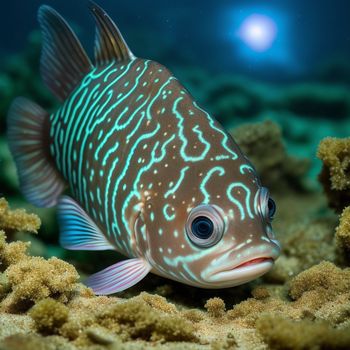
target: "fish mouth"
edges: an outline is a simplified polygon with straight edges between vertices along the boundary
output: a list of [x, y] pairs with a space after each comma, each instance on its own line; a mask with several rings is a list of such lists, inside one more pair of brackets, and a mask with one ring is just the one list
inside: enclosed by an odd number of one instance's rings
[[273, 267], [275, 258], [271, 257], [258, 257], [256, 258], [250, 259], [228, 268], [217, 271], [209, 276], [208, 277], [208, 282], [214, 284], [214, 288], [227, 287], [231, 287], [246, 283], [263, 275], [269, 271]]
[[236, 269], [248, 266], [259, 264], [263, 262], [269, 261], [273, 263], [274, 261], [274, 259], [270, 257], [262, 257], [258, 258], [255, 258], [242, 263], [235, 267], [233, 268]]

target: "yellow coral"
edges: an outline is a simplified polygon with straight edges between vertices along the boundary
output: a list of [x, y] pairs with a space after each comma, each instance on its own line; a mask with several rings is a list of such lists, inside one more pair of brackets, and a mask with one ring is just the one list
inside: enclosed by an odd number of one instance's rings
[[279, 299], [275, 298], [270, 298], [262, 300], [258, 300], [250, 298], [237, 305], [235, 305], [233, 309], [228, 311], [227, 315], [230, 320], [238, 320], [242, 324], [249, 327], [254, 327], [256, 321], [261, 314], [265, 312], [272, 313], [285, 313], [290, 315], [291, 317], [296, 318], [299, 316], [300, 312], [296, 310], [294, 311], [291, 306], [287, 303]]
[[12, 292], [7, 298], [7, 302], [3, 302], [7, 308], [16, 308], [16, 305], [23, 309], [29, 308], [30, 304], [51, 296], [53, 296], [66, 303], [70, 298], [73, 292], [78, 288], [77, 283], [79, 276], [74, 267], [68, 263], [56, 258], [46, 260], [40, 257], [29, 257], [9, 266], [6, 272]]
[[348, 292], [350, 289], [350, 269], [341, 269], [329, 262], [323, 262], [307, 270], [302, 272], [291, 280], [290, 285], [290, 296], [294, 299], [299, 299], [305, 293], [313, 291], [331, 300], [337, 294]]
[[196, 323], [201, 321], [205, 318], [204, 313], [199, 310], [195, 309], [189, 309], [191, 310], [186, 310], [182, 312], [182, 315], [187, 319], [192, 322]]
[[340, 247], [347, 253], [347, 257], [349, 257], [350, 251], [350, 206], [344, 209], [340, 217], [340, 221], [339, 225], [336, 230], [336, 239]]
[[28, 242], [22, 242], [18, 241], [10, 243], [6, 243], [6, 237], [3, 231], [0, 231], [0, 253], [1, 269], [3, 270], [12, 264], [14, 264], [22, 260], [27, 258], [26, 252], [28, 247], [30, 243]]
[[341, 139], [328, 137], [322, 140], [319, 146], [317, 155], [323, 162], [324, 166], [328, 169], [330, 174], [331, 188], [334, 190], [344, 190], [350, 188], [350, 179], [348, 175], [350, 164], [350, 138]]
[[340, 211], [349, 204], [350, 184], [350, 178], [349, 174], [350, 164], [350, 138], [341, 139], [328, 137], [321, 141], [318, 149], [317, 156], [323, 161], [323, 167], [319, 178], [323, 186], [328, 198], [330, 206], [334, 208], [338, 211]]
[[153, 308], [160, 310], [164, 312], [172, 314], [177, 312], [177, 310], [174, 304], [168, 303], [166, 299], [164, 297], [157, 295], [152, 295], [145, 292], [141, 292], [140, 296], [145, 302]]
[[86, 312], [82, 313], [76, 311], [71, 313], [69, 318], [66, 323], [63, 324], [59, 332], [62, 336], [70, 340], [75, 340], [83, 334], [84, 330], [89, 329], [89, 327], [95, 324], [95, 319], [93, 314]]
[[19, 230], [31, 232], [36, 234], [41, 224], [41, 220], [37, 215], [33, 214], [28, 214], [24, 209], [10, 210], [8, 206], [8, 202], [4, 198], [0, 198], [0, 227], [4, 230], [15, 230], [19, 231]]
[[269, 296], [270, 298], [270, 293], [268, 289], [267, 288], [262, 286], [259, 286], [254, 289], [253, 288], [252, 294], [254, 298], [259, 300], [268, 298]]
[[207, 310], [209, 315], [216, 318], [224, 316], [226, 308], [225, 303], [221, 298], [215, 297], [214, 298], [208, 299], [205, 305], [204, 306]]
[[34, 303], [42, 299], [53, 296], [66, 303], [71, 297], [73, 292], [79, 289], [77, 282], [79, 275], [73, 266], [57, 258], [53, 258], [46, 260], [40, 257], [31, 257], [26, 255], [27, 243], [20, 242], [6, 243], [4, 232], [0, 233], [0, 261], [5, 270], [5, 274], [7, 282], [7, 289], [11, 291], [3, 300], [0, 308], [5, 311], [24, 311], [31, 307]]

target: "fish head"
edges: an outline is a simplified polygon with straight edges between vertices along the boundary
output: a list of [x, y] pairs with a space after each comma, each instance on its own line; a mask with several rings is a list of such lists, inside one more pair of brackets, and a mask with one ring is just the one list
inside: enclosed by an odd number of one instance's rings
[[[151, 153], [153, 162], [142, 175], [140, 189], [143, 205], [142, 219], [144, 223], [144, 255], [152, 267], [153, 273], [187, 284], [205, 288], [221, 288], [235, 286], [249, 281], [262, 275], [271, 269], [280, 252], [280, 246], [274, 235], [271, 224], [275, 210], [275, 206], [267, 188], [263, 187], [253, 166], [230, 135], [218, 122], [196, 104], [191, 96], [176, 79], [167, 79], [167, 89], [154, 111], [152, 120], [163, 128], [158, 134], [157, 140]], [[153, 71], [169, 74], [164, 68]], [[163, 110], [165, 114], [156, 114]]]
[[[224, 157], [213, 144], [213, 154], [196, 163], [182, 163], [175, 161], [161, 172], [152, 175], [152, 180], [160, 188], [149, 196], [145, 204], [145, 217], [148, 245], [148, 259], [156, 274], [191, 285], [204, 288], [225, 288], [243, 284], [268, 272], [273, 266], [280, 253], [280, 247], [272, 228], [272, 222], [275, 211], [275, 204], [267, 188], [262, 186], [254, 167], [242, 153], [232, 139], [228, 138], [231, 150], [235, 152]], [[175, 149], [180, 148], [180, 143]]]
[[[212, 288], [218, 288], [231, 287], [245, 283], [261, 276], [270, 270], [280, 253], [280, 246], [274, 234], [272, 227], [272, 222], [275, 210], [275, 203], [270, 196], [267, 188], [260, 186], [249, 186], [243, 182], [230, 182], [218, 184], [218, 179], [212, 177], [212, 185], [218, 188], [211, 193], [217, 193], [206, 202], [193, 206], [188, 213], [184, 230], [189, 244], [193, 249], [193, 260], [187, 264], [191, 269], [193, 276], [197, 276], [197, 285]], [[217, 168], [217, 175], [223, 174], [223, 168]]]

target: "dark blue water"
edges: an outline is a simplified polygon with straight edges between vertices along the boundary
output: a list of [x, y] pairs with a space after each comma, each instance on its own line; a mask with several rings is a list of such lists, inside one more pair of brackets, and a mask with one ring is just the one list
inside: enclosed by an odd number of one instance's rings
[[[350, 60], [350, 39], [349, 2], [344, 0], [325, 1], [279, 0], [262, 1], [244, 0], [191, 1], [185, 0], [162, 1], [158, 0], [149, 1], [133, 0], [123, 1], [101, 0], [97, 1], [115, 20], [136, 55], [157, 60], [171, 67], [179, 65], [195, 65], [213, 72], [237, 73], [269, 81], [288, 81], [308, 77], [324, 66], [335, 62], [341, 75], [344, 68]], [[17, 52], [24, 47], [29, 32], [38, 27], [36, 19], [37, 8], [44, 2], [38, 0], [11, 0], [3, 3], [0, 15], [0, 51], [5, 52]], [[269, 17], [275, 23], [277, 34], [271, 47], [263, 52], [257, 52], [236, 36], [243, 21], [253, 13]], [[45, 3], [55, 7], [77, 30], [84, 43], [91, 51], [93, 43], [93, 22], [87, 9], [87, 1], [46, 0]]]

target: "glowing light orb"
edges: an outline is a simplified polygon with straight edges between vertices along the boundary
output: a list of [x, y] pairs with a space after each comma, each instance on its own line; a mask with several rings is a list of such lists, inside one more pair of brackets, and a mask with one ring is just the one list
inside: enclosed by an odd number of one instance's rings
[[269, 49], [272, 45], [276, 38], [277, 34], [277, 27], [274, 21], [270, 18], [264, 15], [258, 14], [252, 14], [243, 21], [239, 29], [238, 33], [238, 37], [247, 45], [252, 49], [259, 52], [263, 52]]

